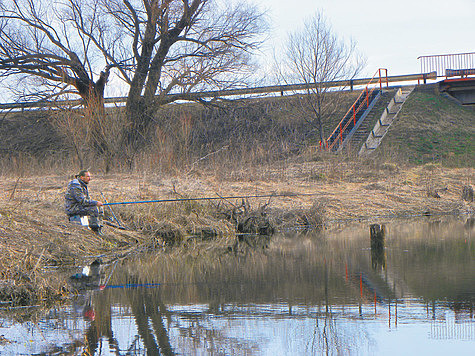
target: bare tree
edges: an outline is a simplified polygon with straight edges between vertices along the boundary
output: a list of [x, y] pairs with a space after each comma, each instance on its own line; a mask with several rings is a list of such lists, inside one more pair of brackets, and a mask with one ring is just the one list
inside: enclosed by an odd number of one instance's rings
[[[113, 63], [127, 63], [128, 67], [119, 65], [121, 77], [129, 86], [126, 108], [130, 124], [127, 140], [129, 144], [140, 142], [153, 120], [156, 109], [161, 105], [182, 99], [201, 101], [201, 99], [192, 95], [192, 91], [208, 89], [221, 89], [238, 85], [238, 79], [250, 69], [250, 54], [260, 43], [261, 35], [266, 28], [264, 16], [257, 8], [240, 1], [232, 5], [217, 0], [173, 0], [153, 1], [103, 0], [102, 4], [108, 15], [112, 17], [115, 28], [120, 28], [121, 35], [116, 37], [121, 39], [120, 43], [126, 43], [125, 50], [119, 58], [108, 56]], [[104, 52], [110, 53], [110, 49], [102, 48]]]
[[8, 0], [0, 4], [0, 74], [2, 78], [14, 76], [18, 76], [26, 91], [27, 96], [32, 96], [36, 98], [50, 98], [68, 94], [77, 94], [85, 101], [86, 105], [95, 105], [97, 101], [101, 102], [104, 95], [104, 90], [112, 65], [104, 63], [104, 70], [97, 75], [94, 74], [94, 56], [90, 41], [74, 24], [73, 14], [78, 12], [72, 1], [62, 3], [48, 0]]
[[124, 141], [135, 149], [139, 147], [154, 117], [157, 108], [161, 105], [183, 99], [202, 101], [191, 92], [206, 89], [220, 89], [237, 85], [251, 69], [250, 55], [252, 51], [260, 44], [266, 25], [264, 14], [254, 6], [238, 1], [232, 5], [220, 0], [65, 0], [61, 2], [53, 0], [6, 0], [0, 7], [0, 76], [10, 78], [15, 75], [24, 83], [26, 88], [32, 89], [31, 78], [37, 82], [33, 87], [42, 89], [27, 94], [54, 97], [69, 95], [79, 95], [84, 101], [97, 125], [96, 131], [100, 134], [103, 129], [104, 90], [112, 68], [125, 83], [127, 93], [126, 111], [128, 122], [124, 127]]
[[[116, 65], [98, 59], [96, 51], [89, 38], [77, 25], [81, 20], [81, 16], [96, 17], [97, 9], [93, 7], [83, 14], [78, 9], [74, 0], [62, 2], [46, 0], [11, 0], [0, 3], [0, 78], [9, 81], [11, 90], [22, 100], [48, 100], [81, 98], [86, 109], [83, 113], [85, 125], [90, 129], [92, 143], [97, 152], [102, 153], [109, 151], [103, 134], [104, 100], [104, 91], [111, 69]], [[99, 72], [94, 68], [101, 64], [103, 70]], [[18, 81], [12, 86], [14, 76]]]
[[299, 95], [300, 103], [308, 122], [318, 131], [320, 142], [324, 142], [324, 121], [333, 114], [338, 106], [340, 96], [335, 93], [329, 94], [330, 89], [324, 82], [353, 79], [363, 69], [365, 62], [358, 53], [354, 42], [347, 43], [336, 35], [321, 12], [317, 13], [304, 23], [303, 29], [290, 34], [288, 40], [279, 72], [282, 79], [286, 82], [296, 82], [305, 84], [305, 95]]

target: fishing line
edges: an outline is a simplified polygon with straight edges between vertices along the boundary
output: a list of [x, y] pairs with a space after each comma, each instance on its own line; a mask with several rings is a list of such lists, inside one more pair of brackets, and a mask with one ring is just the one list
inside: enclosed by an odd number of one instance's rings
[[107, 203], [103, 204], [104, 206], [119, 205], [137, 204], [154, 203], [177, 202], [195, 201], [212, 200], [238, 199], [259, 198], [282, 197], [310, 196], [319, 194], [317, 193], [287, 193], [285, 194], [272, 194], [254, 195], [232, 196], [207, 197], [191, 198], [166, 199], [151, 200], [137, 201], [131, 201], [119, 202]]

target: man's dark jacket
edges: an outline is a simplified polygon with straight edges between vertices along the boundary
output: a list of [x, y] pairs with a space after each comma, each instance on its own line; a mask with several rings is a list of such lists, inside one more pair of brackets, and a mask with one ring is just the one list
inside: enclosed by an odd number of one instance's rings
[[89, 196], [87, 184], [79, 179], [74, 179], [68, 184], [67, 191], [65, 197], [65, 211], [68, 216], [77, 215], [89, 215], [94, 214], [96, 210], [97, 201], [91, 200]]

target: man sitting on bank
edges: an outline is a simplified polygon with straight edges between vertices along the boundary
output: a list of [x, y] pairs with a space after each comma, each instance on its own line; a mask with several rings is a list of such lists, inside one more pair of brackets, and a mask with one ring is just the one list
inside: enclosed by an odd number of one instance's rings
[[76, 176], [68, 185], [65, 197], [65, 210], [70, 222], [81, 224], [81, 218], [87, 216], [89, 227], [95, 232], [102, 235], [102, 223], [101, 223], [103, 212], [101, 207], [104, 206], [102, 202], [90, 199], [88, 191], [88, 184], [91, 179], [91, 173], [87, 170], [81, 170]]

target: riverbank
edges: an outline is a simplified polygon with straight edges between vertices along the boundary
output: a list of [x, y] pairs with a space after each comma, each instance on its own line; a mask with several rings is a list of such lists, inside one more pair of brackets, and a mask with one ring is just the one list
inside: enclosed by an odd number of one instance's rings
[[[89, 191], [94, 199], [103, 200], [102, 194], [110, 202], [229, 196], [265, 195], [274, 193], [279, 196], [269, 198], [227, 199], [113, 206], [114, 212], [128, 231], [105, 226], [105, 236], [98, 236], [84, 228], [68, 223], [63, 211], [64, 190], [71, 177], [54, 175], [34, 177], [3, 177], [0, 186], [0, 263], [2, 274], [0, 289], [0, 299], [17, 304], [40, 303], [63, 299], [71, 292], [61, 271], [70, 271], [99, 257], [106, 263], [148, 250], [163, 254], [168, 249], [180, 249], [184, 252], [228, 251], [236, 241], [236, 220], [229, 216], [236, 212], [257, 213], [264, 215], [275, 231], [290, 226], [320, 225], [321, 229], [331, 230], [351, 221], [360, 220], [370, 223], [401, 217], [444, 214], [474, 214], [475, 204], [462, 200], [462, 188], [474, 182], [475, 168], [450, 169], [432, 164], [408, 168], [389, 163], [379, 164], [369, 161], [362, 162], [304, 161], [293, 160], [244, 170], [211, 172], [195, 170], [179, 175], [160, 176], [152, 173], [106, 175], [94, 171]], [[106, 208], [106, 215], [112, 215]]]

